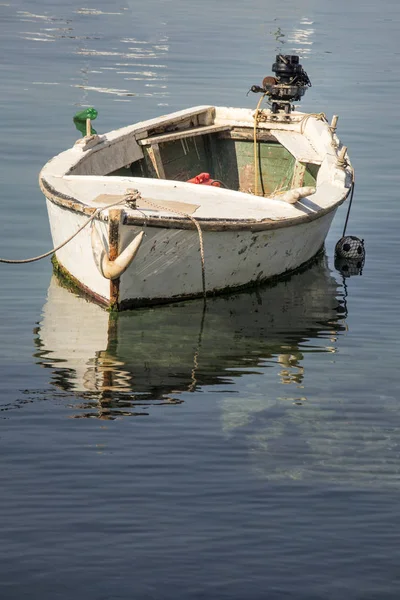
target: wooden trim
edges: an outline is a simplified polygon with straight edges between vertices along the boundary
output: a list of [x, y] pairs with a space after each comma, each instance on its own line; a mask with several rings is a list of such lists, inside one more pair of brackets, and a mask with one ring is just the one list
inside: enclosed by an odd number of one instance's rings
[[[90, 207], [73, 197], [60, 193], [54, 188], [42, 177], [39, 180], [39, 185], [42, 192], [47, 199], [57, 205], [62, 207], [91, 217], [96, 210], [96, 207]], [[107, 221], [101, 213], [99, 215], [99, 220]]]
[[[121, 209], [109, 209], [109, 230], [108, 234], [109, 250], [109, 260], [113, 261], [119, 256], [119, 231], [121, 219]], [[119, 302], [120, 278], [110, 280], [110, 308], [118, 310]]]
[[[254, 136], [254, 129], [249, 127], [247, 128], [234, 128], [229, 131], [221, 131], [218, 135], [218, 139], [230, 139], [240, 141], [249, 141], [253, 142]], [[257, 131], [257, 141], [274, 142], [279, 145], [279, 143], [275, 136], [271, 132], [267, 130], [262, 130], [258, 128]]]
[[294, 166], [294, 170], [291, 185], [292, 188], [296, 188], [301, 187], [303, 186], [305, 171], [306, 173], [306, 163], [303, 163], [297, 160]]
[[148, 150], [148, 156], [159, 179], [166, 179], [166, 177], [163, 164], [159, 147], [158, 143], [153, 143]]
[[[322, 209], [317, 212], [282, 220], [265, 219], [261, 221], [257, 220], [233, 220], [231, 221], [222, 219], [218, 220], [214, 220], [196, 219], [201, 227], [201, 231], [211, 231], [215, 232], [232, 231], [263, 231], [283, 228], [298, 225], [316, 220], [331, 212], [336, 210], [346, 199], [349, 193], [348, 189], [346, 194], [340, 201], [326, 209]], [[126, 225], [158, 227], [169, 229], [180, 229], [187, 230], [196, 228], [192, 222], [185, 218], [148, 218], [138, 217], [131, 215], [127, 215], [123, 223]]]
[[138, 140], [139, 145], [144, 146], [151, 145], [173, 141], [185, 138], [214, 133], [231, 130], [231, 126], [224, 125], [218, 126], [213, 125], [211, 126], [204, 126], [182, 130], [177, 131], [172, 133], [168, 133], [160, 135], [150, 137]]
[[[278, 229], [315, 220], [337, 209], [347, 198], [351, 191], [351, 188], [344, 188], [342, 198], [333, 205], [319, 211], [290, 218], [279, 220], [265, 219], [261, 221], [248, 219], [247, 220], [205, 219], [203, 218], [197, 219], [203, 231], [261, 231], [274, 229]], [[188, 219], [184, 217], [168, 217], [148, 216], [145, 218], [141, 215], [136, 216], [125, 213], [123, 220], [123, 224], [127, 225], [144, 226], [173, 229], [195, 229], [195, 225]], [[40, 186], [46, 198], [50, 201], [69, 210], [90, 216], [97, 209], [83, 205], [81, 202], [71, 198], [65, 199], [62, 195], [58, 195], [56, 190], [47, 184], [43, 185], [43, 178], [40, 182]], [[100, 215], [98, 220], [108, 221], [108, 218]]]

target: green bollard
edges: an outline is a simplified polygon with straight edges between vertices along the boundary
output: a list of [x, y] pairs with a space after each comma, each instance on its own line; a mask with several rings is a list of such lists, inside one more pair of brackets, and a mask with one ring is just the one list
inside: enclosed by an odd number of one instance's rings
[[[87, 136], [86, 135], [86, 120], [88, 119], [93, 120], [97, 118], [98, 114], [97, 110], [93, 107], [89, 107], [75, 114], [73, 118], [73, 121], [78, 131], [80, 131], [83, 137]], [[91, 125], [91, 135], [95, 135], [97, 133], [95, 129]]]

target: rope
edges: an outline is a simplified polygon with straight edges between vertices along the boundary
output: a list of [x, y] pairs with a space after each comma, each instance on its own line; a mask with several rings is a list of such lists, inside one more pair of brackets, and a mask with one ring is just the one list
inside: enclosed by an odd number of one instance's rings
[[322, 113], [311, 113], [307, 114], [301, 119], [300, 124], [300, 133], [303, 134], [304, 132], [305, 126], [310, 117], [314, 117], [315, 119], [323, 121], [328, 122], [327, 118], [325, 114], [326, 113], [320, 112]]
[[257, 132], [257, 126], [259, 119], [259, 110], [262, 102], [267, 94], [265, 92], [261, 97], [257, 105], [254, 117], [253, 143], [254, 149], [254, 194], [258, 197], [258, 184], [259, 170], [258, 155]]
[[354, 194], [355, 184], [355, 180], [354, 169], [353, 171], [353, 180], [350, 198], [349, 204], [348, 208], [342, 237], [345, 237], [347, 226], [350, 214], [353, 198]]
[[196, 228], [198, 233], [199, 239], [201, 262], [202, 276], [202, 280], [203, 296], [206, 300], [206, 292], [205, 269], [205, 263], [204, 248], [202, 231], [200, 225], [196, 219], [189, 214], [184, 212], [179, 211], [159, 204], [146, 198], [146, 204], [153, 206], [159, 210], [165, 211], [180, 215], [187, 218], [192, 221]]
[[[25, 264], [34, 262], [45, 258], [53, 254], [60, 249], [66, 245], [80, 233], [88, 224], [94, 220], [99, 213], [105, 210], [113, 207], [120, 204], [126, 203], [127, 199], [124, 197], [123, 199], [108, 205], [101, 208], [96, 209], [95, 211], [88, 219], [78, 230], [62, 243], [51, 250], [41, 255], [34, 257], [26, 259], [17, 260], [9, 259], [4, 259], [0, 258], [0, 263], [15, 264]], [[132, 201], [130, 194], [129, 201]]]
[[[254, 150], [254, 195], [258, 196], [258, 180], [260, 172], [260, 168], [258, 156], [257, 131], [257, 126], [260, 119], [260, 107], [262, 102], [267, 94], [265, 92], [260, 99], [257, 105], [254, 116], [253, 142]], [[303, 134], [305, 126], [310, 117], [314, 117], [318, 120], [327, 121], [325, 113], [310, 113], [306, 115], [301, 119], [300, 124], [300, 133]], [[261, 178], [260, 176], [261, 184], [263, 184]]]
[[[26, 264], [41, 260], [53, 254], [69, 243], [73, 239], [90, 223], [95, 219], [98, 214], [105, 210], [121, 204], [128, 204], [134, 209], [143, 214], [145, 218], [145, 222], [147, 222], [147, 215], [136, 207], [136, 200], [141, 194], [134, 190], [128, 190], [126, 195], [123, 199], [100, 208], [97, 208], [94, 212], [80, 228], [66, 240], [46, 253], [32, 258], [16, 260], [14, 259], [4, 259], [0, 258], [0, 263], [15, 264]], [[196, 228], [199, 236], [202, 276], [203, 297], [206, 298], [205, 265], [205, 261], [203, 237], [201, 228], [197, 220], [187, 213], [175, 210], [146, 199], [146, 203], [151, 205], [158, 209], [180, 215], [185, 217], [192, 221]]]
[[200, 329], [197, 346], [193, 359], [193, 368], [191, 372], [191, 383], [188, 389], [188, 392], [194, 392], [197, 386], [197, 382], [196, 373], [199, 367], [198, 359], [199, 359], [202, 342], [204, 327], [206, 311], [206, 304], [204, 301], [203, 305], [202, 316], [201, 320]]

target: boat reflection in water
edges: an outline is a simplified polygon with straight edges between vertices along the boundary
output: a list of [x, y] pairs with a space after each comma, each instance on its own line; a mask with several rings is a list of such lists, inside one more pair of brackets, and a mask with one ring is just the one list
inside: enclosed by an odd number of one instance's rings
[[96, 417], [107, 419], [148, 414], [152, 406], [180, 403], [179, 394], [222, 383], [228, 384], [243, 374], [247, 375], [272, 358], [275, 366], [279, 363], [278, 372], [282, 383], [292, 382], [300, 384], [303, 377], [303, 353], [308, 351], [304, 344], [311, 338], [323, 338], [322, 345], [314, 344], [310, 351], [334, 352], [337, 334], [343, 329], [343, 306], [338, 299], [338, 285], [327, 267], [325, 257], [320, 257], [311, 267], [285, 281], [239, 294], [208, 299], [205, 310], [203, 300], [195, 300], [112, 315], [96, 305], [64, 288], [53, 274], [41, 323], [37, 331], [37, 359], [41, 365], [51, 369], [51, 383], [72, 397], [75, 417]]

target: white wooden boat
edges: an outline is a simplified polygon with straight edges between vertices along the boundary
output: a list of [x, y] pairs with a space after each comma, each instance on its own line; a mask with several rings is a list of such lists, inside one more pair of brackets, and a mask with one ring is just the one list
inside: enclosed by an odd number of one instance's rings
[[[46, 199], [54, 246], [62, 244], [92, 217], [92, 222], [56, 253], [56, 267], [99, 303], [117, 310], [221, 293], [287, 274], [307, 262], [321, 249], [338, 206], [343, 203], [351, 190], [353, 175], [346, 148], [341, 145], [335, 133], [336, 122], [329, 125], [324, 116], [294, 111], [288, 114], [267, 109], [257, 110], [208, 106], [197, 106], [100, 135], [86, 135], [71, 148], [49, 161], [40, 172], [40, 185]], [[224, 186], [194, 184], [187, 181], [205, 172]]]
[[[306, 374], [304, 355], [308, 351], [335, 352], [338, 337], [345, 328], [343, 321], [345, 310], [338, 303], [338, 286], [326, 263], [325, 257], [321, 256], [309, 267], [272, 286], [264, 285], [256, 289], [208, 299], [206, 311], [202, 299], [111, 315], [100, 307], [66, 288], [61, 279], [53, 275], [39, 326], [35, 331], [36, 352], [35, 357], [38, 363], [46, 368], [51, 383], [67, 396], [69, 404], [75, 396], [77, 416], [100, 416], [104, 418], [147, 412], [154, 405], [182, 402], [178, 394], [197, 390], [202, 386], [225, 385], [268, 362], [271, 367], [270, 377], [285, 384], [292, 383], [296, 389]], [[310, 347], [309, 338], [315, 340]]]

